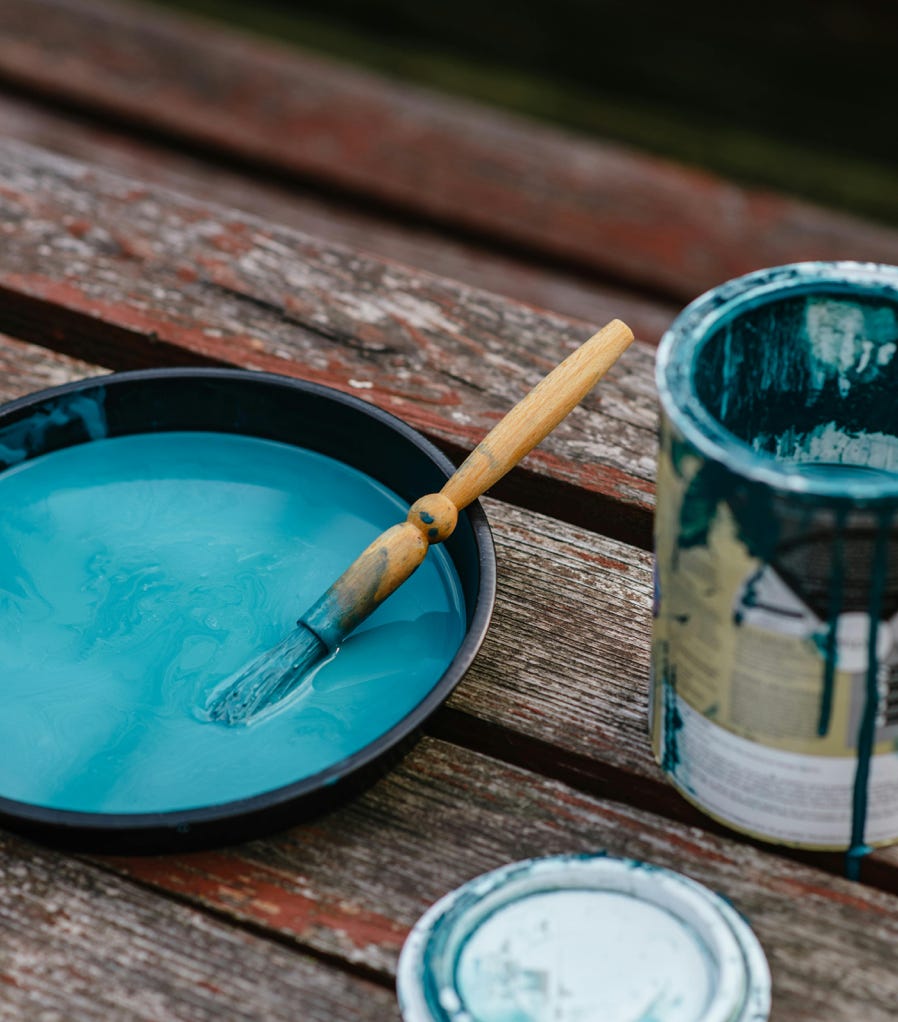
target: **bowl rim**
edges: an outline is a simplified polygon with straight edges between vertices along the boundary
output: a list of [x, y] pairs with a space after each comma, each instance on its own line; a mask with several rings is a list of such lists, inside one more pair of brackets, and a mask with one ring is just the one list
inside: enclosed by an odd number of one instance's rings
[[[52, 808], [0, 796], [0, 819], [71, 846], [96, 847], [99, 838], [104, 849], [121, 844], [127, 852], [135, 841], [144, 853], [149, 845], [207, 844], [202, 835], [211, 830], [223, 837], [241, 841], [257, 836], [251, 821], [253, 817], [265, 818], [295, 811], [294, 822], [301, 818], [301, 803], [335, 788], [376, 764], [416, 733], [426, 719], [448, 698], [472, 663], [486, 635], [496, 598], [496, 551], [487, 518], [480, 501], [475, 501], [460, 513], [469, 521], [477, 556], [478, 590], [464, 636], [455, 656], [422, 700], [385, 732], [355, 752], [313, 775], [251, 796], [188, 809], [127, 813], [109, 813]], [[220, 379], [272, 387], [282, 387], [335, 402], [379, 421], [425, 455], [447, 479], [456, 469], [452, 461], [419, 431], [399, 417], [357, 397], [331, 387], [298, 378], [252, 370], [211, 367], [166, 367], [108, 373], [46, 388], [0, 404], [0, 429], [9, 417], [68, 394], [144, 381], [182, 379]], [[332, 807], [340, 798], [335, 790], [323, 807]]]

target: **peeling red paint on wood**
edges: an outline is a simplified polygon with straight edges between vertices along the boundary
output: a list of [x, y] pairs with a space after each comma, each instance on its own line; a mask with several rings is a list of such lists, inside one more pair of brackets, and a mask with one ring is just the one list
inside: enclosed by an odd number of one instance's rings
[[[108, 863], [164, 888], [186, 868], [202, 874], [194, 895], [224, 912], [243, 911], [254, 890], [265, 906], [287, 903], [296, 889], [314, 891], [326, 905], [361, 904], [393, 923], [391, 930], [370, 932], [374, 942], [356, 948], [359, 964], [392, 975], [398, 951], [394, 939], [411, 925], [427, 905], [468, 878], [509, 861], [533, 855], [600, 850], [673, 867], [725, 894], [749, 919], [772, 958], [776, 1018], [793, 1022], [856, 1022], [885, 1022], [892, 1017], [895, 989], [893, 946], [898, 937], [898, 897], [871, 891], [729, 838], [676, 824], [615, 802], [593, 798], [537, 775], [432, 739], [423, 739], [397, 769], [357, 799], [308, 826], [210, 856], [175, 857], [145, 871], [143, 860]], [[292, 924], [288, 916], [257, 907], [254, 919], [327, 955], [348, 953], [339, 929]], [[236, 889], [242, 900], [237, 911], [230, 901]], [[378, 932], [393, 943], [378, 943]]]
[[831, 886], [821, 878], [810, 881], [806, 878], [793, 877], [788, 879], [771, 877], [771, 887], [786, 897], [798, 901], [803, 898], [810, 897], [833, 902], [851, 909], [857, 909], [890, 915], [894, 908], [888, 904], [867, 905], [864, 900], [851, 890], [833, 890]]
[[[50, 305], [61, 309], [72, 310], [95, 319], [100, 323], [111, 323], [152, 344], [163, 338], [173, 346], [208, 358], [210, 363], [227, 362], [246, 365], [245, 349], [260, 350], [252, 344], [257, 338], [235, 333], [225, 336], [219, 332], [211, 333], [213, 328], [195, 323], [180, 323], [168, 317], [165, 310], [110, 299], [98, 299], [92, 296], [86, 287], [69, 280], [61, 280], [36, 274], [11, 273], [2, 277], [3, 286], [10, 291], [38, 298]], [[283, 361], [259, 351], [259, 357], [248, 365], [253, 368], [283, 371]]]
[[686, 301], [723, 280], [761, 266], [814, 258], [893, 259], [897, 232], [790, 199], [729, 184], [709, 174], [413, 88], [317, 58], [161, 12], [75, 0], [7, 0], [0, 8], [0, 73], [9, 80], [136, 124], [238, 157], [241, 162], [266, 167], [402, 209], [441, 224], [648, 287]]
[[380, 1022], [399, 1019], [393, 991], [254, 935], [80, 861], [0, 833], [0, 982], [4, 990], [0, 1003], [0, 1017], [12, 1019], [63, 1019], [73, 1022], [180, 1019], [203, 1022], [221, 1019], [249, 1022], [262, 1018], [280, 1022], [333, 1022], [338, 1019]]
[[[145, 191], [135, 201], [131, 182], [8, 142], [0, 144], [0, 159], [11, 196], [28, 196], [29, 214], [20, 198], [8, 198], [4, 243], [0, 251], [0, 285], [8, 295], [0, 311], [0, 327], [121, 368], [151, 363], [164, 351], [169, 365], [180, 358], [279, 372], [334, 386], [392, 411], [453, 452], [464, 453], [554, 364], [591, 333], [593, 327], [453, 283], [163, 192]], [[651, 348], [635, 344], [597, 389], [497, 491], [510, 498], [648, 545], [656, 442]], [[236, 254], [222, 252], [213, 242], [224, 238]], [[79, 222], [77, 239], [60, 224]], [[20, 307], [26, 298], [31, 302], [27, 317]]]
[[371, 911], [347, 898], [326, 898], [298, 874], [280, 871], [227, 854], [211, 852], [180, 857], [111, 859], [103, 860], [127, 875], [210, 906], [225, 907], [238, 918], [250, 920], [306, 943], [313, 942], [317, 933], [334, 933], [341, 936], [342, 953], [351, 955], [372, 946], [398, 954], [409, 928], [391, 918]]

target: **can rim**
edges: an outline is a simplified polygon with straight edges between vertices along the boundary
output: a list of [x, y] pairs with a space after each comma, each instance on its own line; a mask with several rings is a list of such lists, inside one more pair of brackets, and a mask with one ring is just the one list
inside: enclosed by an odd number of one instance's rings
[[[415, 924], [402, 950], [397, 970], [397, 989], [403, 1022], [475, 1022], [454, 984], [456, 963], [462, 947], [485, 920], [522, 897], [565, 890], [584, 890], [626, 894], [670, 913], [680, 925], [695, 932], [696, 942], [711, 954], [716, 971], [714, 992], [702, 1015], [703, 1022], [766, 1022], [770, 1008], [770, 973], [762, 947], [748, 924], [725, 899], [693, 880], [677, 872], [635, 860], [618, 858], [601, 853], [584, 855], [561, 855], [515, 862], [473, 879], [436, 902]], [[440, 954], [449, 959], [451, 978], [440, 986], [436, 973], [442, 963], [433, 959]]]
[[792, 496], [820, 498], [836, 503], [892, 504], [898, 500], [898, 474], [893, 480], [860, 478], [831, 480], [794, 472], [789, 466], [761, 454], [722, 425], [710, 413], [696, 394], [690, 370], [693, 358], [711, 334], [732, 320], [736, 315], [767, 303], [772, 298], [810, 294], [824, 286], [829, 294], [840, 293], [886, 298], [898, 307], [898, 266], [850, 261], [812, 261], [757, 270], [719, 285], [698, 297], [680, 313], [662, 337], [656, 360], [656, 382], [663, 410], [672, 423], [703, 457], [720, 463], [741, 476]]

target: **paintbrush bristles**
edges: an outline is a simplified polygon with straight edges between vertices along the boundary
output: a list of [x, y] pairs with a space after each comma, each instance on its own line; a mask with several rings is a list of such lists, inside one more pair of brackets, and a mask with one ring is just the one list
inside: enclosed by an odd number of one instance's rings
[[327, 655], [328, 650], [313, 632], [300, 622], [286, 638], [225, 681], [214, 690], [206, 704], [205, 715], [209, 720], [230, 725], [246, 723], [269, 707], [274, 705], [297, 688], [313, 667]]
[[441, 494], [430, 494], [419, 499], [409, 510], [406, 521], [379, 535], [301, 619], [297, 628], [281, 643], [215, 689], [206, 704], [205, 715], [209, 720], [227, 724], [247, 723], [293, 690], [305, 674], [330, 652], [419, 566], [430, 544], [442, 542], [452, 533], [457, 522], [457, 511], [450, 500]]

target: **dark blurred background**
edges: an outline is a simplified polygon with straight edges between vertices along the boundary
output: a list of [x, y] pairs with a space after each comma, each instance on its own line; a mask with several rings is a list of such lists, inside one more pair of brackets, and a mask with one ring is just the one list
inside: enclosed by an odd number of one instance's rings
[[156, 0], [162, 3], [448, 92], [467, 96], [593, 135], [618, 140], [752, 184], [768, 185], [833, 206], [898, 223], [898, 133], [895, 129], [898, 4], [893, 0], [757, 0], [749, 4], [724, 5], [718, 2], [667, 3], [636, 0], [554, 0], [516, 4], [510, 0], [455, 0], [453, 4], [394, 0]]

